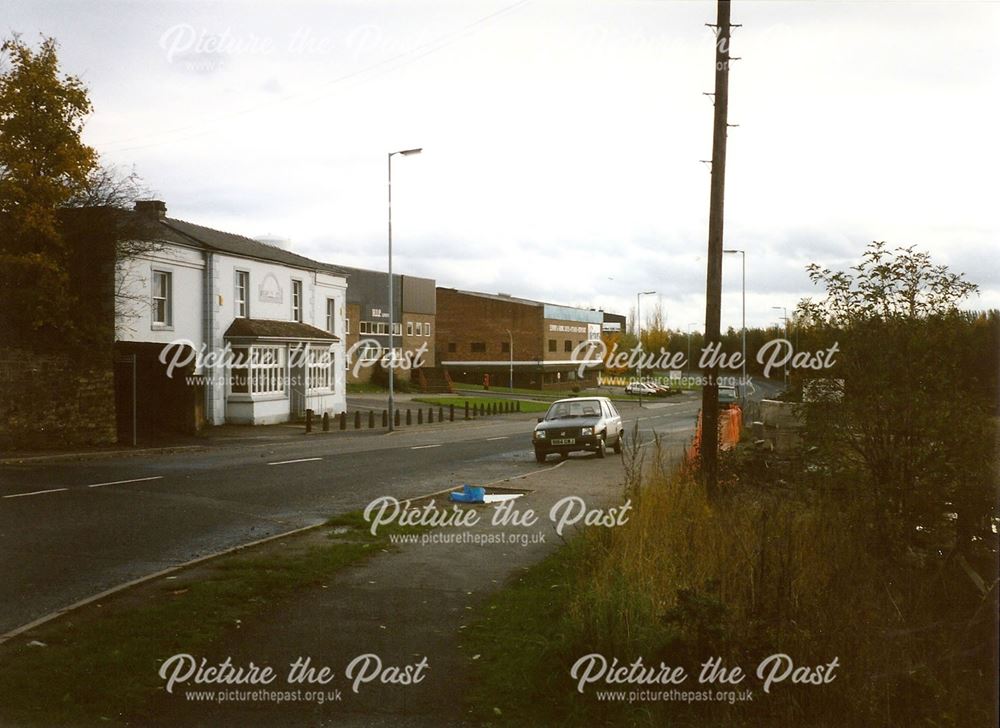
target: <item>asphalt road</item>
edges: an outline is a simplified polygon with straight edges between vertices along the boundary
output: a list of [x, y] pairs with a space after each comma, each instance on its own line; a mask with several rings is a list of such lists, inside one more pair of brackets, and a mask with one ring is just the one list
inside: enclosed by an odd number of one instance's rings
[[[271, 442], [226, 444], [200, 450], [71, 461], [59, 460], [0, 465], [0, 634], [100, 591], [203, 555], [323, 521], [332, 515], [361, 508], [377, 496], [413, 497], [461, 485], [492, 483], [544, 467], [533, 462], [530, 434], [536, 416], [520, 414], [469, 422], [415, 426], [390, 434], [363, 431], [283, 438]], [[691, 394], [670, 401], [620, 406], [629, 434], [638, 420], [640, 442], [650, 442], [654, 431], [680, 441], [692, 435], [700, 400]]]

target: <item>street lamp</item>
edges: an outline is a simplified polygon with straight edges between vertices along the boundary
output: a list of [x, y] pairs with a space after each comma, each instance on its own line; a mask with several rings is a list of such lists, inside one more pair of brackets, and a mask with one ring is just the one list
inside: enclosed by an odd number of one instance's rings
[[395, 361], [394, 342], [394, 314], [392, 264], [392, 180], [391, 176], [392, 164], [392, 157], [398, 154], [405, 156], [420, 154], [423, 148], [415, 148], [388, 153], [387, 157], [388, 169], [388, 297], [389, 319], [389, 341], [390, 363], [388, 381], [389, 385], [388, 406], [388, 431], [394, 431], [394, 365]]
[[510, 339], [509, 353], [510, 359], [509, 389], [512, 391], [513, 389], [513, 339], [512, 335], [511, 330], [505, 329]]
[[[788, 329], [788, 325], [787, 308], [784, 306], [773, 306], [770, 308], [783, 311], [783, 319], [786, 337], [787, 338], [789, 332]], [[783, 367], [784, 375], [784, 385], [787, 390], [788, 383], [788, 369], [787, 364]]]
[[739, 253], [741, 255], [742, 269], [742, 356], [743, 363], [742, 368], [742, 376], [741, 397], [745, 397], [745, 391], [747, 383], [746, 332], [745, 310], [746, 294], [746, 256], [744, 250], [732, 249], [725, 249], [722, 253], [733, 254]]
[[[655, 295], [656, 291], [646, 291], [637, 293], [636, 326], [636, 331], [637, 341], [640, 351], [640, 355], [637, 367], [637, 381], [641, 383], [642, 350], [641, 343], [641, 296], [648, 295]], [[640, 386], [639, 393], [639, 407], [642, 407], [642, 390]]]

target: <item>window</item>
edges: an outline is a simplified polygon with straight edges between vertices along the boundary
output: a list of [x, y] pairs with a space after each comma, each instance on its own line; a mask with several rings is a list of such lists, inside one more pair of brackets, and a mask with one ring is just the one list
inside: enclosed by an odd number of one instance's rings
[[413, 336], [414, 334], [414, 328], [413, 323], [414, 322], [411, 321], [407, 322], [407, 336]]
[[235, 315], [239, 318], [247, 318], [249, 315], [249, 271], [235, 270]]
[[504, 353], [510, 353], [510, 343], [507, 341], [503, 342], [501, 342], [501, 352]]
[[402, 336], [402, 324], [398, 322], [394, 322], [392, 326], [393, 336]]
[[235, 394], [285, 394], [285, 367], [284, 348], [279, 346], [232, 348], [233, 357], [230, 384], [230, 391]]
[[285, 373], [284, 348], [277, 346], [255, 346], [251, 348], [250, 367], [250, 386], [252, 394], [285, 394]]
[[335, 333], [336, 309], [336, 299], [331, 298], [327, 298], [326, 305], [326, 330], [331, 334]]
[[371, 334], [371, 323], [367, 321], [360, 321], [359, 324], [359, 334]]
[[302, 281], [292, 279], [292, 319], [297, 322], [303, 322]]
[[448, 352], [451, 353], [455, 353], [457, 350], [457, 346], [455, 342], [449, 342], [448, 345]]
[[249, 392], [249, 348], [232, 348], [233, 360], [233, 365], [231, 369], [230, 389], [232, 393], [244, 394]]
[[172, 326], [172, 273], [163, 271], [153, 271], [152, 288], [152, 326]]
[[332, 373], [332, 366], [334, 359], [333, 352], [328, 348], [311, 347], [308, 351], [307, 363], [308, 391], [327, 389], [331, 389]]
[[565, 340], [564, 343], [564, 352], [572, 352], [573, 348], [571, 340]]
[[359, 358], [361, 362], [370, 362], [377, 361], [379, 357], [379, 348], [371, 344], [368, 344], [360, 349]]
[[556, 340], [552, 339], [551, 339], [549, 340], [548, 341], [548, 351], [551, 352], [556, 352], [557, 350], [557, 344]]
[[424, 335], [428, 337], [431, 336], [431, 326], [430, 322], [425, 322], [424, 325]]
[[486, 347], [484, 342], [472, 342], [471, 345], [471, 352], [476, 353], [485, 353]]
[[415, 335], [418, 336], [423, 336], [423, 327], [421, 322], [416, 322], [415, 327]]
[[349, 318], [345, 318], [345, 332], [344, 330], [345, 335], [350, 334], [350, 320]]

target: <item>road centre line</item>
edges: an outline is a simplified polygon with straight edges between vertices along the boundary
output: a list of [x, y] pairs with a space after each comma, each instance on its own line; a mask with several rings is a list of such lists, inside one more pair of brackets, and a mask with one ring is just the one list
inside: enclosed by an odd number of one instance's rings
[[486, 438], [486, 441], [494, 441], [499, 440], [508, 439], [508, 436], [498, 436], [500, 437], [496, 437]]
[[296, 459], [284, 461], [279, 461], [267, 463], [269, 466], [289, 464], [300, 463], [304, 462], [319, 461], [323, 459], [320, 457], [314, 457], [312, 458], [308, 458]]
[[441, 447], [441, 444], [429, 444], [431, 445], [414, 446], [409, 449], [413, 450], [417, 450], [424, 449]]
[[22, 493], [12, 494], [1, 496], [4, 498], [13, 498], [29, 496], [56, 492], [67, 491], [69, 488], [62, 487], [60, 488], [56, 488]]
[[114, 485], [148, 481], [162, 479], [164, 476], [150, 476], [152, 477], [147, 477], [115, 481], [91, 484], [86, 487], [93, 488]]

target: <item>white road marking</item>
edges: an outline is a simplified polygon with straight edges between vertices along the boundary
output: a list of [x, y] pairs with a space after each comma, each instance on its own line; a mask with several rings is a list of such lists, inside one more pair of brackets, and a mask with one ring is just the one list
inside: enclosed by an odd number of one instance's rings
[[3, 498], [13, 498], [29, 496], [48, 493], [59, 492], [68, 490], [69, 489], [64, 487], [62, 488], [57, 488], [23, 493], [11, 494], [3, 496]]
[[430, 444], [432, 445], [415, 446], [410, 448], [411, 450], [415, 450], [432, 448], [436, 448], [441, 446], [441, 444]]
[[269, 466], [289, 464], [316, 461], [322, 460], [322, 457], [315, 457], [313, 458], [307, 458], [273, 462], [268, 463]]
[[499, 440], [508, 439], [508, 436], [498, 436], [500, 437], [496, 437], [486, 438], [486, 441], [492, 441]]
[[111, 485], [123, 484], [148, 481], [162, 479], [163, 476], [153, 476], [149, 477], [139, 478], [134, 479], [115, 481], [93, 484], [88, 485], [87, 487], [92, 488], [101, 487]]

